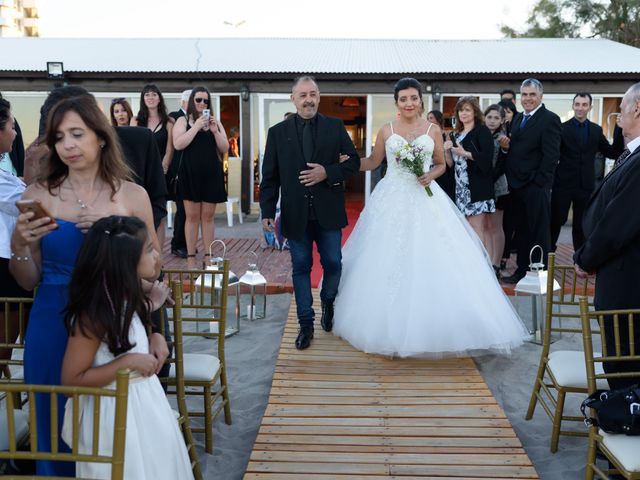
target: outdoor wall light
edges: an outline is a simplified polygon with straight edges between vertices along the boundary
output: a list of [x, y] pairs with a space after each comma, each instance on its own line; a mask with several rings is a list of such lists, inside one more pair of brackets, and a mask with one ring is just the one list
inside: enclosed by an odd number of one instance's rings
[[441, 90], [439, 85], [437, 85], [433, 87], [432, 98], [435, 103], [439, 103], [441, 99]]
[[63, 62], [47, 62], [47, 73], [49, 79], [54, 79], [58, 80], [64, 78], [64, 73]]
[[240, 88], [240, 95], [242, 100], [244, 101], [248, 101], [250, 97], [250, 92], [248, 87], [246, 84], [242, 84]]

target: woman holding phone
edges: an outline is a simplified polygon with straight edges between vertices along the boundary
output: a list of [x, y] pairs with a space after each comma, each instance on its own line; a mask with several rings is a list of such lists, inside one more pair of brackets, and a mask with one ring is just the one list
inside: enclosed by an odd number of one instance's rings
[[186, 215], [185, 228], [185, 235], [187, 247], [187, 267], [193, 269], [197, 267], [196, 256], [196, 248], [199, 227], [201, 228], [204, 247], [204, 257], [208, 256], [208, 248], [215, 238], [214, 219], [216, 204], [226, 202], [227, 197], [221, 160], [221, 156], [229, 150], [229, 143], [223, 126], [211, 113], [211, 94], [205, 86], [193, 87], [188, 103], [187, 115], [178, 119], [173, 129], [173, 141], [175, 149], [182, 151], [178, 161], [178, 195], [183, 201]]
[[[38, 285], [25, 338], [24, 369], [26, 383], [60, 385], [62, 362], [67, 342], [67, 334], [63, 320], [68, 294], [68, 286], [77, 256], [85, 237], [84, 233], [100, 218], [114, 214], [140, 217], [146, 224], [155, 249], [160, 252], [155, 232], [149, 197], [143, 188], [129, 181], [131, 172], [124, 161], [115, 132], [100, 109], [94, 97], [79, 87], [63, 87], [52, 92], [43, 107], [43, 111], [49, 111], [45, 139], [50, 153], [37, 181], [27, 187], [22, 199], [37, 201], [46, 215], [41, 217], [37, 207], [19, 215], [11, 240], [10, 270], [22, 288], [29, 290]], [[49, 452], [51, 422], [48, 396], [36, 396], [38, 416], [36, 425], [39, 449]], [[54, 461], [38, 461], [37, 475], [74, 476], [74, 463]], [[164, 336], [155, 333], [150, 336], [151, 350], [162, 363], [168, 352]], [[62, 428], [64, 409], [58, 408], [58, 428]], [[58, 446], [60, 452], [69, 451], [64, 443], [60, 442]], [[60, 396], [59, 405], [64, 405], [65, 398]], [[159, 274], [160, 265], [158, 261], [155, 277]]]

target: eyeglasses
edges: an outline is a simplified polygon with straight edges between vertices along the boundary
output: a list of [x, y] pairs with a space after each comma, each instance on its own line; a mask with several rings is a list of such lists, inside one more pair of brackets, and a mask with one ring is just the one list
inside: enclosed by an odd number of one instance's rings
[[123, 97], [118, 97], [120, 98], [116, 98], [112, 99], [111, 104], [115, 104], [123, 102], [127, 100]]
[[204, 103], [208, 105], [209, 104], [209, 100], [205, 98], [201, 98], [202, 97], [198, 98], [194, 98], [194, 102], [197, 103]]

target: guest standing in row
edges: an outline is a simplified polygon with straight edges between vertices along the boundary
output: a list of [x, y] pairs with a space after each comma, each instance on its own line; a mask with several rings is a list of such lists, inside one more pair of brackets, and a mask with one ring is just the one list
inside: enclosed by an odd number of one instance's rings
[[133, 113], [128, 101], [124, 98], [117, 98], [112, 100], [110, 108], [110, 117], [112, 126], [128, 126], [133, 118]]
[[[174, 181], [183, 151], [174, 148], [174, 154], [168, 171], [165, 176], [168, 193], [168, 199], [174, 201], [176, 206], [176, 211], [173, 224], [173, 234], [171, 242], [171, 253], [181, 258], [187, 258], [187, 251], [185, 235], [185, 224], [186, 216], [183, 201], [178, 197], [177, 186]], [[183, 91], [181, 95], [181, 105], [179, 110], [168, 113], [175, 123], [178, 118], [185, 116], [187, 111], [189, 98], [191, 94], [191, 89]]]
[[[511, 199], [511, 194], [509, 193], [502, 197], [501, 201], [503, 208], [503, 220], [502, 227], [505, 239], [502, 257], [500, 264], [500, 270], [504, 270], [510, 257], [515, 241], [515, 231], [516, 217]], [[511, 100], [505, 98], [497, 103], [504, 110], [505, 116], [503, 127], [504, 132], [507, 137], [510, 137], [512, 124], [514, 116], [518, 113], [515, 103]]]
[[488, 128], [484, 125], [483, 116], [476, 98], [472, 96], [464, 96], [459, 99], [454, 109], [456, 123], [455, 146], [452, 140], [448, 140], [444, 143], [445, 155], [454, 165], [455, 181], [455, 202], [459, 210], [463, 213], [483, 244], [487, 249], [486, 220], [486, 215], [495, 212], [495, 203], [493, 181], [493, 156], [494, 148], [492, 136]]
[[[173, 151], [173, 142], [172, 138], [173, 120], [168, 116], [166, 107], [163, 96], [157, 86], [153, 84], [148, 84], [143, 87], [140, 98], [140, 104], [138, 114], [131, 121], [132, 126], [146, 127], [152, 132], [155, 142], [162, 158], [162, 169], [165, 176], [172, 161]], [[157, 234], [161, 247], [164, 246], [166, 223], [166, 216], [157, 227]]]
[[[187, 268], [196, 269], [196, 249], [199, 226], [201, 229], [206, 258], [209, 254], [208, 250], [215, 237], [214, 219], [216, 204], [226, 202], [227, 198], [225, 187], [221, 156], [228, 151], [229, 145], [224, 128], [210, 111], [211, 103], [210, 93], [206, 87], [200, 86], [193, 89], [188, 102], [187, 116], [178, 119], [173, 131], [174, 148], [183, 151], [179, 166], [179, 179], [178, 186], [179, 196], [183, 201], [186, 214], [185, 233], [188, 253], [187, 258]], [[208, 110], [210, 115], [204, 115], [203, 110]]]
[[[445, 164], [446, 168], [445, 173], [438, 177], [436, 181], [449, 197], [455, 202], [455, 176], [453, 168], [453, 161], [451, 156], [445, 156]], [[433, 110], [428, 112], [427, 117], [428, 121], [439, 126], [442, 135], [443, 143], [448, 139], [445, 132], [445, 121], [443, 113], [438, 110]]]
[[517, 222], [517, 269], [512, 275], [503, 279], [507, 283], [514, 284], [524, 277], [529, 266], [531, 249], [535, 244], [542, 247], [542, 261], [544, 262], [550, 249], [550, 196], [555, 170], [560, 154], [560, 145], [561, 123], [559, 117], [554, 113], [546, 109], [542, 102], [543, 94], [543, 85], [536, 79], [530, 78], [523, 82], [520, 90], [521, 100], [524, 112], [515, 117], [510, 138], [504, 136], [501, 140], [501, 148], [508, 153], [506, 161], [506, 172]]

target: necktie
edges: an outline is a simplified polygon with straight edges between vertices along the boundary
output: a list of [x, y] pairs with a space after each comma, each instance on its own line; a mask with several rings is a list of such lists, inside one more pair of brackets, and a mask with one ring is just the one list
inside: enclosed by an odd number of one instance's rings
[[531, 114], [525, 114], [521, 122], [520, 128], [523, 128], [526, 124], [531, 116]]
[[630, 155], [630, 150], [625, 148], [623, 152], [616, 160], [613, 167], [614, 169], [617, 168], [623, 164]]
[[312, 156], [313, 152], [313, 143], [311, 122], [306, 120], [303, 124], [302, 141], [302, 146], [303, 154], [304, 158], [307, 163], [311, 161]]

